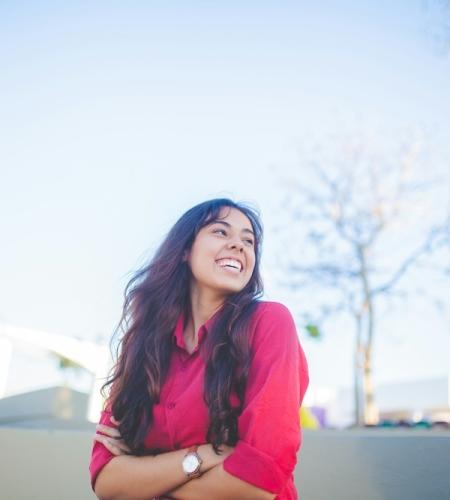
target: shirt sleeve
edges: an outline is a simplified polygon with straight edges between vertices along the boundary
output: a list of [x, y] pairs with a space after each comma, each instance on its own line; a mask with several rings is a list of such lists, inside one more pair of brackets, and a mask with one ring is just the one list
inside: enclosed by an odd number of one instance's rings
[[[92, 490], [94, 490], [95, 484], [97, 477], [101, 470], [110, 460], [116, 456], [112, 453], [101, 443], [95, 440], [94, 441], [89, 468], [90, 473], [91, 483]], [[118, 427], [110, 421], [110, 417], [112, 416], [112, 412], [107, 410], [102, 410], [100, 418], [99, 423], [109, 426], [114, 427]]]
[[252, 344], [253, 356], [249, 372], [243, 410], [238, 419], [238, 429], [239, 439], [232, 454], [223, 461], [224, 470], [240, 479], [272, 493], [280, 493], [294, 470], [302, 439], [299, 413], [301, 404], [309, 382], [307, 361], [299, 341], [294, 321], [288, 308], [276, 302], [269, 302], [257, 320]]

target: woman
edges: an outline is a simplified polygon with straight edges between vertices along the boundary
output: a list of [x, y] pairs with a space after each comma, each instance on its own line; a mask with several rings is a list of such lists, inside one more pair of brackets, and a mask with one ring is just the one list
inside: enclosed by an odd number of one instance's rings
[[291, 314], [283, 304], [258, 300], [263, 292], [259, 266], [261, 254], [262, 226], [257, 213], [248, 206], [225, 199], [213, 199], [191, 208], [175, 224], [150, 263], [138, 272], [127, 286], [121, 324], [125, 332], [120, 343], [120, 353], [110, 378], [103, 387], [111, 386], [97, 429], [90, 466], [92, 488], [100, 499], [146, 499], [158, 497], [180, 499], [297, 499], [293, 476], [301, 440], [298, 414], [308, 383], [308, 367]]

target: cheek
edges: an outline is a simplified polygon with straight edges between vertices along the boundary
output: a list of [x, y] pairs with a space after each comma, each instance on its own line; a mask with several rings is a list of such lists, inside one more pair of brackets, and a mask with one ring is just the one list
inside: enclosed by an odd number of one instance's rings
[[249, 255], [249, 256], [247, 259], [248, 265], [249, 263], [248, 268], [249, 274], [251, 274], [253, 273], [256, 261], [256, 258], [254, 254], [253, 255]]
[[209, 245], [199, 245], [193, 248], [193, 251], [191, 255], [190, 264], [191, 269], [194, 275], [202, 275], [211, 271], [211, 267], [214, 260], [214, 253]]
[[204, 271], [206, 267], [206, 260], [202, 254], [200, 253], [196, 253], [193, 257], [191, 261], [191, 271], [192, 271], [194, 275], [204, 272]]

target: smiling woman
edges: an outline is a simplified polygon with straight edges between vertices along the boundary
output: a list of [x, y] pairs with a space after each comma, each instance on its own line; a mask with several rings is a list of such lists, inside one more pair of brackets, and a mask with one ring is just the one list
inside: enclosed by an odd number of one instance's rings
[[138, 499], [155, 497], [181, 499], [297, 499], [293, 476], [301, 441], [298, 413], [309, 381], [307, 364], [290, 311], [280, 303], [260, 301], [263, 289], [259, 268], [263, 228], [255, 209], [226, 199], [214, 199], [193, 207], [178, 220], [150, 263], [140, 270], [127, 285], [122, 319], [119, 325], [124, 333], [119, 345], [119, 355], [109, 379], [102, 389], [109, 388], [93, 447], [90, 468], [92, 487], [99, 498], [117, 498]]
[[209, 287], [209, 292], [218, 297], [217, 301], [221, 304], [224, 295], [242, 290], [250, 280], [255, 266], [254, 234], [250, 221], [246, 215], [236, 208], [223, 207], [220, 212], [218, 218], [211, 221], [199, 231], [192, 247], [187, 253], [189, 256], [187, 260], [192, 274], [191, 289], [197, 295], [200, 291]]

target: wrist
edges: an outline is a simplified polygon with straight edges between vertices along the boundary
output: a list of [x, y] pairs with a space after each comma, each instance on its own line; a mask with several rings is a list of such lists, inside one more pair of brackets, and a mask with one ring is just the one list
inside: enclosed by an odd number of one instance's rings
[[203, 473], [219, 465], [226, 459], [227, 453], [224, 451], [219, 455], [215, 452], [213, 447], [210, 443], [206, 443], [199, 446], [197, 451], [201, 458], [203, 462], [201, 465], [200, 472]]
[[203, 462], [202, 458], [198, 452], [199, 445], [193, 445], [189, 447], [183, 459], [182, 464], [183, 470], [189, 480], [198, 477], [202, 474], [201, 466]]

